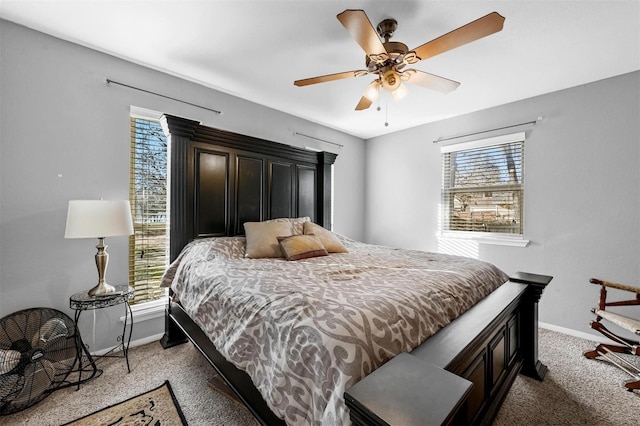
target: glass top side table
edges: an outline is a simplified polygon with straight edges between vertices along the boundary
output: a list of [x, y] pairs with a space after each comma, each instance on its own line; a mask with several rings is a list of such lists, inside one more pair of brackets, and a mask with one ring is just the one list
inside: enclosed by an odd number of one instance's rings
[[70, 308], [71, 308], [77, 311], [98, 309], [118, 305], [129, 301], [133, 297], [134, 293], [133, 287], [124, 285], [115, 287], [116, 291], [115, 292], [102, 295], [93, 296], [89, 296], [87, 291], [84, 291], [73, 294], [70, 298]]
[[[123, 284], [122, 286], [115, 286], [116, 292], [102, 295], [90, 296], [84, 291], [73, 294], [70, 298], [70, 308], [75, 310], [74, 320], [77, 330], [80, 317], [83, 311], [101, 309], [122, 304], [125, 304], [125, 309], [124, 324], [122, 334], [117, 337], [118, 344], [112, 348], [103, 355], [93, 357], [81, 337], [78, 339], [81, 346], [78, 351], [79, 368], [80, 378], [78, 382], [78, 388], [81, 383], [92, 379], [98, 371], [94, 358], [109, 357], [125, 357], [128, 372], [130, 372], [130, 368], [128, 356], [128, 351], [133, 329], [132, 312], [131, 307], [128, 302], [134, 295], [134, 288]], [[90, 376], [82, 381], [82, 372], [84, 371], [82, 365], [82, 358], [84, 352], [86, 354], [92, 369]], [[118, 349], [122, 349], [122, 355], [113, 355], [111, 354]]]

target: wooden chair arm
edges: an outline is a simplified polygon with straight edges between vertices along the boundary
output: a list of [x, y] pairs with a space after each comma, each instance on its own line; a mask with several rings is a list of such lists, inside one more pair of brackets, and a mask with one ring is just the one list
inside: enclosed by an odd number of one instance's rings
[[632, 292], [640, 295], [640, 288], [638, 287], [622, 284], [601, 280], [595, 278], [591, 278], [590, 281], [591, 283], [621, 290]]

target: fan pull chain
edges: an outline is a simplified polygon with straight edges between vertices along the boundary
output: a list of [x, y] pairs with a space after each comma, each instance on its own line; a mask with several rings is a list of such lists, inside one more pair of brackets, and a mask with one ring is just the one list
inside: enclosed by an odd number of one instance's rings
[[[385, 124], [384, 122], [385, 127], [387, 127], [389, 126], [388, 117], [388, 99], [385, 104]], [[380, 100], [380, 96], [378, 99], [378, 105], [376, 109], [377, 111], [381, 111]]]
[[384, 122], [385, 127], [387, 127], [389, 126], [388, 117], [388, 102], [387, 100], [385, 107], [386, 105], [385, 112], [385, 124]]

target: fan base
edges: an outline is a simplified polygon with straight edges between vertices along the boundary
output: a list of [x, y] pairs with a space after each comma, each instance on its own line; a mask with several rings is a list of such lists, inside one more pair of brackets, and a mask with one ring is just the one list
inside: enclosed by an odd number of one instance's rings
[[385, 19], [378, 24], [377, 28], [377, 32], [380, 37], [384, 38], [386, 43], [392, 37], [394, 33], [397, 28], [397, 21], [394, 19]]

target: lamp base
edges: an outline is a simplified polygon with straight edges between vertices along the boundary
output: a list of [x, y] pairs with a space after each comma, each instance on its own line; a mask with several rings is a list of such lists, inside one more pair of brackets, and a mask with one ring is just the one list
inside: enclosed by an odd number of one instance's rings
[[104, 237], [98, 237], [99, 242], [96, 247], [98, 251], [95, 256], [95, 260], [98, 272], [98, 284], [87, 292], [90, 297], [98, 295], [103, 295], [115, 292], [115, 288], [112, 286], [106, 283], [105, 277], [106, 271], [108, 265], [109, 255], [106, 251], [107, 245], [104, 244]]
[[115, 291], [115, 287], [110, 285], [103, 282], [100, 282], [99, 284], [92, 288], [87, 292], [89, 296], [103, 295], [105, 294], [114, 293]]

